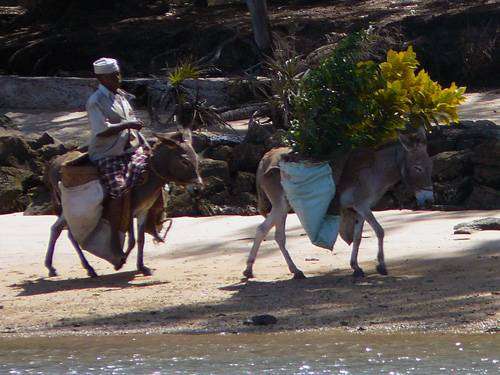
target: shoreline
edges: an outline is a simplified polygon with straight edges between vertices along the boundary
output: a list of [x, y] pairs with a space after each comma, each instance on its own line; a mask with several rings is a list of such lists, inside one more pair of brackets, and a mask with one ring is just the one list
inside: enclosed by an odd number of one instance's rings
[[[349, 266], [350, 249], [345, 243], [338, 241], [333, 252], [313, 247], [305, 236], [295, 215], [288, 215], [288, 247], [293, 258], [309, 279], [293, 281], [271, 234], [263, 245], [255, 266], [255, 279], [242, 283], [241, 276], [259, 217], [222, 216], [199, 218], [176, 218], [166, 243], [155, 247], [148, 238], [145, 249], [145, 262], [156, 271], [151, 278], [135, 274], [135, 251], [122, 271], [115, 272], [105, 262], [91, 256], [86, 257], [101, 276], [95, 280], [87, 277], [67, 239], [62, 236], [55, 253], [54, 264], [60, 276], [48, 279], [43, 263], [49, 228], [55, 216], [24, 217], [20, 214], [0, 215], [0, 337], [108, 336], [146, 334], [191, 335], [305, 332], [321, 332], [369, 334], [451, 333], [470, 334], [497, 332], [500, 325], [500, 278], [497, 271], [500, 264], [500, 240], [497, 231], [476, 232], [471, 235], [453, 235], [453, 225], [483, 217], [500, 216], [500, 210], [485, 211], [387, 211], [375, 213], [386, 230], [385, 252], [390, 276], [380, 276], [375, 271], [376, 239], [370, 228], [365, 229], [360, 250], [360, 263], [368, 277], [354, 281]], [[279, 319], [274, 326], [257, 327], [244, 325], [246, 319], [258, 314], [271, 314]]]

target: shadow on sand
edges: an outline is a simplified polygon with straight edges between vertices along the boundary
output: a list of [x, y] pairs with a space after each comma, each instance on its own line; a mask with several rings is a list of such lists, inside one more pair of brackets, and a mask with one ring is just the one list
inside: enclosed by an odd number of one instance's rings
[[372, 272], [373, 267], [366, 268], [367, 276], [362, 279], [353, 279], [348, 270], [311, 275], [305, 280], [250, 281], [219, 287], [230, 295], [227, 299], [211, 304], [202, 303], [186, 304], [173, 302], [171, 306], [158, 310], [138, 311], [101, 318], [76, 319], [71, 322], [85, 326], [104, 326], [121, 329], [157, 326], [168, 327], [167, 320], [173, 329], [195, 321], [199, 322], [196, 329], [184, 329], [185, 333], [202, 332], [241, 331], [263, 329], [241, 325], [243, 321], [253, 315], [268, 313], [278, 317], [278, 325], [263, 328], [269, 330], [290, 330], [329, 327], [363, 327], [392, 324], [416, 328], [453, 328], [494, 316], [500, 307], [495, 294], [500, 288], [500, 240], [492, 240], [476, 248], [470, 248], [454, 257], [426, 259], [407, 259], [389, 263], [390, 276], [382, 276]]
[[32, 281], [30, 280], [17, 284], [10, 285], [9, 287], [21, 289], [19, 296], [30, 296], [43, 294], [47, 294], [64, 291], [76, 290], [94, 288], [104, 288], [121, 289], [147, 287], [147, 286], [168, 284], [168, 281], [148, 281], [131, 283], [137, 276], [142, 274], [137, 271], [127, 271], [112, 274], [104, 275], [94, 278], [81, 278], [58, 280], [56, 279], [42, 278]]

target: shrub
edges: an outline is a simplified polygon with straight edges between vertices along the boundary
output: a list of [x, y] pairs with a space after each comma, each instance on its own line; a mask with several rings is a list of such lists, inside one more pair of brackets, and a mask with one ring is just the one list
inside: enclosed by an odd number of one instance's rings
[[427, 73], [422, 70], [417, 73], [418, 62], [411, 46], [403, 52], [388, 51], [386, 61], [378, 64], [370, 60], [362, 60], [370, 43], [368, 33], [356, 33], [347, 37], [340, 42], [331, 55], [316, 68], [311, 70], [300, 82], [298, 91], [292, 101], [292, 119], [289, 140], [294, 150], [304, 156], [319, 159], [325, 159], [357, 147], [373, 147], [395, 139], [397, 132], [408, 127], [429, 126], [431, 122], [440, 122], [449, 123], [458, 119], [456, 108], [464, 99], [465, 88], [457, 88], [454, 83], [448, 88], [443, 89], [437, 82], [432, 81]]

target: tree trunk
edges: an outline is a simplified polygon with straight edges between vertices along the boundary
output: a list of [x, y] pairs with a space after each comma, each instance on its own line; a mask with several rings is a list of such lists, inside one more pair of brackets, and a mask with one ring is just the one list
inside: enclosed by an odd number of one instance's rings
[[251, 14], [252, 20], [252, 26], [254, 34], [254, 39], [260, 51], [264, 54], [269, 54], [271, 51], [271, 44], [272, 40], [270, 28], [270, 23], [268, 15], [267, 6], [266, 0], [245, 0]]

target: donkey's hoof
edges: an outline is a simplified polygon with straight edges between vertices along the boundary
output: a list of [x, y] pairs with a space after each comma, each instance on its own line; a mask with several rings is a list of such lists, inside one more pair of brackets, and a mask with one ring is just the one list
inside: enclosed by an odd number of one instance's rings
[[92, 278], [97, 278], [98, 276], [98, 275], [92, 267], [91, 267], [87, 269], [87, 275]]
[[365, 277], [365, 275], [364, 271], [360, 268], [356, 269], [355, 269], [353, 273], [353, 277], [357, 278], [361, 278]]
[[243, 276], [248, 279], [250, 279], [254, 278], [253, 272], [250, 270], [246, 270], [243, 272]]
[[138, 271], [144, 275], [145, 276], [151, 276], [152, 274], [152, 270], [149, 268], [145, 266], [141, 266], [143, 267], [138, 267]]
[[126, 262], [126, 258], [124, 258], [120, 259], [120, 262], [116, 265], [115, 265], [114, 269], [117, 271], [121, 269]]
[[55, 268], [50, 268], [49, 271], [49, 277], [54, 277], [58, 276], [58, 275]]
[[306, 279], [306, 277], [302, 271], [298, 271], [294, 273], [293, 279], [297, 280], [301, 280]]
[[385, 266], [386, 265], [379, 265], [381, 264], [377, 265], [376, 269], [379, 274], [384, 275], [388, 275], [388, 272]]

